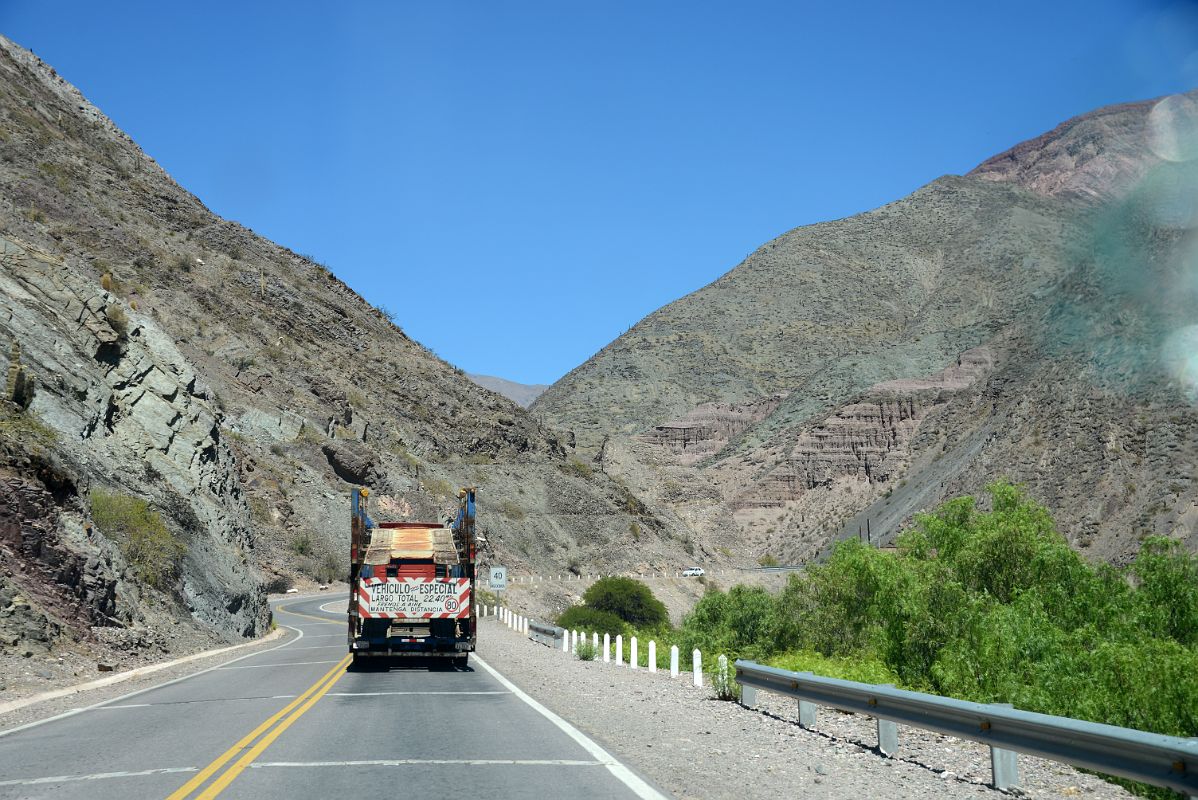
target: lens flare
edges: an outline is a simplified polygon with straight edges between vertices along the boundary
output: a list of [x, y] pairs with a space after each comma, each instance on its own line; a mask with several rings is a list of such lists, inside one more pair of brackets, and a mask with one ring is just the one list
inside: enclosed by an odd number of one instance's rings
[[1192, 325], [1177, 330], [1167, 338], [1162, 348], [1162, 359], [1165, 369], [1191, 403], [1198, 404], [1198, 325]]
[[1163, 160], [1174, 162], [1190, 161], [1198, 157], [1198, 100], [1186, 95], [1172, 95], [1161, 100], [1153, 108], [1148, 117], [1148, 144], [1153, 153]]
[[1152, 224], [1158, 228], [1174, 230], [1187, 230], [1198, 228], [1198, 160], [1179, 164], [1172, 162], [1161, 165], [1146, 174], [1137, 190], [1136, 195]]

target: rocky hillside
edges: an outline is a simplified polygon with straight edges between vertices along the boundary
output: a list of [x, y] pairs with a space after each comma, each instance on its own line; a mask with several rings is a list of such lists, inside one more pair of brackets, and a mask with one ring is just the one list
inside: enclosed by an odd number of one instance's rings
[[0, 648], [16, 650], [50, 646], [59, 632], [78, 639], [104, 638], [108, 629], [153, 630], [162, 613], [231, 636], [257, 634], [267, 622], [264, 587], [281, 587], [300, 577], [323, 582], [341, 576], [348, 535], [348, 489], [353, 483], [373, 487], [377, 519], [437, 518], [456, 506], [456, 487], [477, 484], [486, 554], [517, 570], [560, 571], [582, 563], [594, 569], [676, 563], [690, 543], [670, 517], [655, 517], [618, 482], [569, 456], [563, 442], [509, 400], [481, 388], [403, 333], [402, 328], [339, 281], [327, 267], [212, 214], [53, 70], [27, 51], [0, 37], [0, 367], [8, 376], [0, 426], [0, 556]]
[[793, 230], [768, 243], [712, 284], [655, 312], [545, 392], [532, 409], [546, 424], [576, 432], [580, 446], [638, 489], [649, 504], [671, 509], [709, 541], [742, 559], [796, 561], [815, 556], [837, 537], [854, 536], [884, 544], [918, 511], [1004, 475], [1024, 483], [1053, 510], [1069, 539], [1098, 558], [1124, 561], [1147, 533], [1168, 533], [1198, 548], [1198, 493], [1189, 476], [1198, 453], [1193, 355], [1198, 345], [1195, 188], [1198, 184], [1198, 92], [1173, 98], [1101, 109], [985, 162], [967, 176], [946, 176], [895, 203], [855, 217]]

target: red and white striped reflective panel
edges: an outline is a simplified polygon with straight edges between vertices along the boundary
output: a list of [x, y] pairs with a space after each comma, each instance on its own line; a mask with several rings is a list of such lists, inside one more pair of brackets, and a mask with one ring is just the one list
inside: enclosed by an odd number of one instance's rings
[[360, 580], [357, 594], [359, 615], [363, 618], [402, 618], [411, 619], [452, 618], [465, 618], [470, 616], [471, 594], [470, 580], [466, 578], [436, 579], [422, 578], [381, 578], [373, 577]]

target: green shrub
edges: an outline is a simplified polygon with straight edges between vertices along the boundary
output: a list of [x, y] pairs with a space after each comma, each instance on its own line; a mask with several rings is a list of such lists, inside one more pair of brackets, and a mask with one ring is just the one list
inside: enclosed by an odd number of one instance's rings
[[309, 556], [313, 554], [316, 548], [314, 539], [311, 533], [307, 531], [302, 531], [291, 540], [290, 545], [291, 549], [298, 555], [303, 556]]
[[1187, 552], [1181, 542], [1164, 537], [1153, 537], [1146, 540], [1129, 571], [1139, 583], [1135, 592], [1136, 614], [1142, 624], [1147, 624], [1156, 637], [1172, 639], [1189, 646], [1198, 645], [1198, 556]]
[[348, 568], [341, 558], [330, 552], [326, 552], [322, 555], [306, 557], [300, 561], [300, 570], [319, 583], [326, 584], [345, 579]]
[[126, 560], [139, 578], [155, 588], [164, 590], [176, 578], [186, 548], [166, 527], [160, 515], [152, 509], [146, 501], [130, 496], [95, 489], [91, 494], [92, 520], [102, 533], [116, 541]]
[[707, 592], [684, 620], [680, 634], [680, 650], [687, 653], [696, 648], [705, 653], [724, 653], [734, 658], [761, 658], [774, 650], [775, 635], [773, 621], [774, 600], [764, 588], [737, 585], [726, 593], [716, 589]]
[[272, 575], [266, 582], [264, 587], [267, 592], [273, 594], [285, 593], [294, 584], [290, 577], [283, 575]]
[[516, 521], [521, 521], [525, 519], [526, 514], [522, 507], [509, 499], [504, 499], [497, 504], [496, 508], [500, 514]]
[[589, 640], [584, 639], [579, 641], [575, 649], [575, 653], [578, 659], [584, 661], [594, 661], [598, 655], [599, 649]]
[[436, 478], [423, 481], [424, 489], [435, 497], [440, 498], [451, 497], [456, 494], [452, 484], [445, 480]]
[[397, 453], [403, 464], [417, 476], [419, 476], [420, 460], [414, 455], [401, 446], [398, 446]]
[[127, 336], [129, 327], [129, 321], [127, 316], [121, 307], [115, 304], [111, 304], [105, 310], [105, 315], [109, 325], [116, 334], [122, 339]]
[[792, 651], [769, 658], [766, 662], [769, 666], [796, 672], [811, 672], [818, 675], [840, 679], [875, 684], [901, 684], [897, 675], [879, 660], [853, 657], [830, 657], [811, 651]]
[[17, 411], [14, 404], [0, 403], [0, 439], [10, 439], [33, 445], [48, 446], [55, 444], [59, 438], [57, 432], [43, 423], [29, 410]]
[[558, 617], [557, 625], [572, 630], [578, 630], [590, 633], [596, 632], [600, 634], [607, 633], [613, 636], [627, 632], [627, 625], [620, 617], [610, 612], [593, 608], [585, 605], [577, 605], [569, 608]]
[[575, 457], [571, 457], [566, 463], [559, 465], [559, 469], [569, 475], [573, 475], [585, 479], [589, 479], [594, 475], [591, 466]]
[[735, 680], [735, 670], [733, 666], [734, 661], [722, 654], [715, 659], [711, 673], [712, 686], [717, 700], [730, 701], [738, 700], [740, 696], [740, 686]]
[[663, 603], [656, 599], [645, 584], [630, 578], [618, 576], [600, 578], [583, 593], [584, 604], [594, 609], [611, 613], [631, 625], [649, 627], [664, 625], [668, 623], [668, 613]]

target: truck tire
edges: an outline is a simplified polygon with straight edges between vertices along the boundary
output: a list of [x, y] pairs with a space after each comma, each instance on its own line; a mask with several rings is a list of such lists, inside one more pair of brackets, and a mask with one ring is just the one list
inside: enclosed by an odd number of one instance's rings
[[461, 656], [457, 656], [452, 659], [454, 668], [459, 669], [466, 669], [468, 666], [469, 655], [462, 655]]

